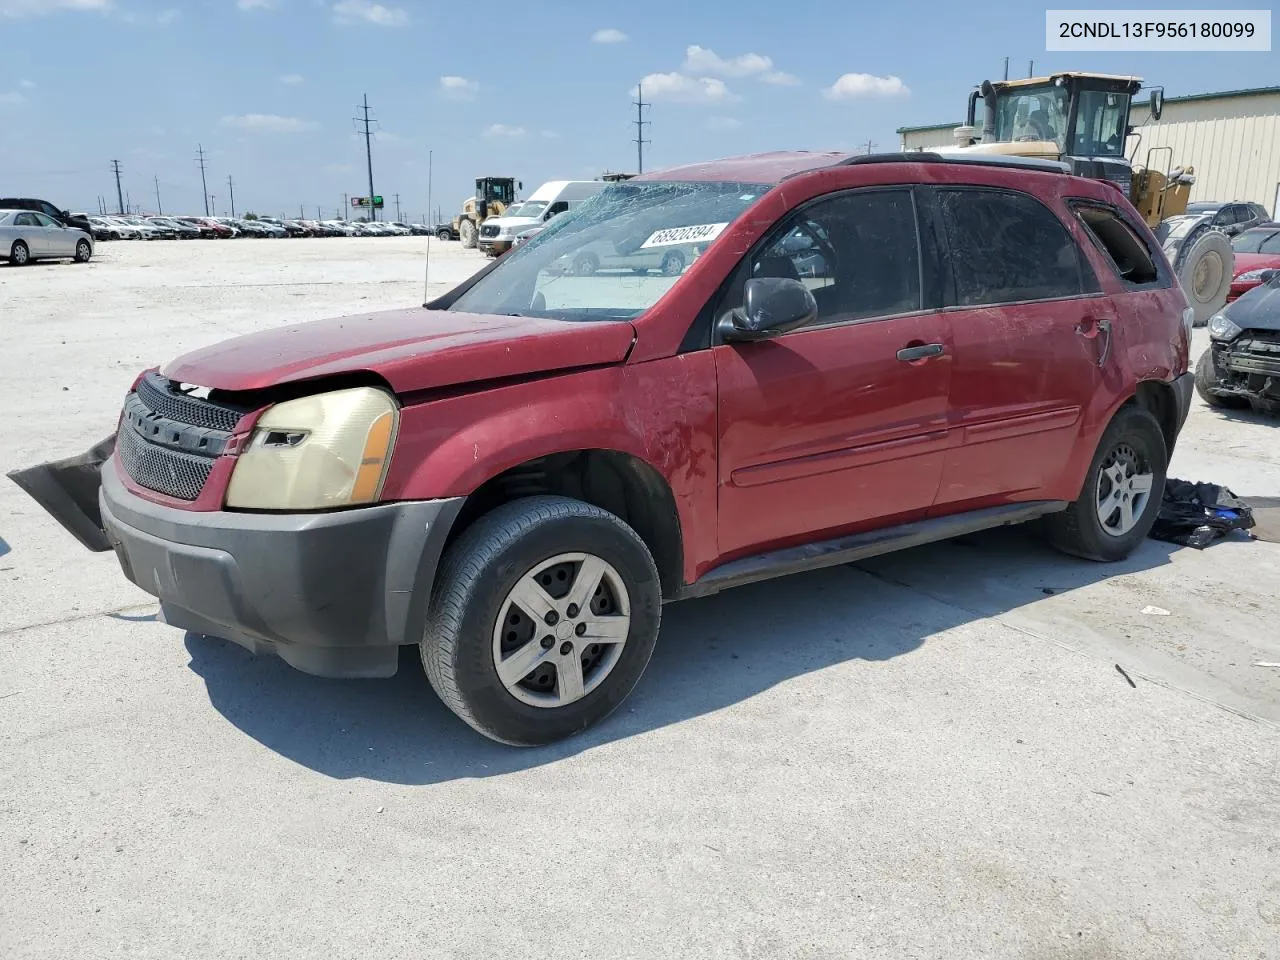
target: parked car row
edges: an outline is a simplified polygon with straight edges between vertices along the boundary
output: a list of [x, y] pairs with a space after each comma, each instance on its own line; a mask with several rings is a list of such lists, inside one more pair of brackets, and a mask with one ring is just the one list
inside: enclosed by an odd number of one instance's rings
[[421, 236], [432, 232], [426, 225], [395, 222], [358, 222], [338, 220], [279, 219], [266, 217], [247, 219], [230, 217], [106, 216], [87, 217], [86, 223], [96, 240], [219, 239], [242, 237], [265, 238], [353, 236]]

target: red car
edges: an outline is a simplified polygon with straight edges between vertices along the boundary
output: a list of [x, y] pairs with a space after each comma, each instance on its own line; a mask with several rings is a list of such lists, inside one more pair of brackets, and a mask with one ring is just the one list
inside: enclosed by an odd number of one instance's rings
[[[401, 645], [418, 645], [431, 686], [457, 715], [488, 737], [510, 744], [547, 743], [583, 730], [615, 709], [636, 685], [655, 647], [663, 603], [1039, 517], [1056, 547], [1092, 561], [1119, 561], [1144, 541], [1160, 504], [1168, 460], [1189, 408], [1191, 312], [1157, 241], [1117, 187], [1067, 175], [1063, 166], [1008, 158], [778, 153], [680, 167], [612, 184], [592, 203], [426, 306], [269, 330], [202, 348], [140, 375], [126, 397], [116, 433], [84, 456], [15, 473], [14, 478], [90, 548], [116, 551], [125, 576], [160, 599], [165, 623], [277, 654], [304, 672], [328, 676], [390, 676]], [[678, 276], [627, 269], [627, 252], [694, 243], [707, 249]], [[578, 249], [610, 243], [620, 265], [579, 278], [549, 268]]]
[[1231, 240], [1235, 252], [1233, 277], [1227, 301], [1232, 302], [1249, 290], [1264, 282], [1264, 271], [1280, 268], [1280, 223], [1272, 222], [1263, 224], [1240, 233]]

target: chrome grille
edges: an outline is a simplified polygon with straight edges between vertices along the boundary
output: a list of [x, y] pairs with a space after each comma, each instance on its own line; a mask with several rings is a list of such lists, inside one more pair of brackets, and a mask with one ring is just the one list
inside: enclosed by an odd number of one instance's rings
[[123, 466], [131, 478], [142, 486], [182, 500], [191, 501], [197, 499], [208, 479], [215, 459], [188, 454], [153, 444], [142, 438], [131, 424], [126, 422], [121, 426], [117, 439], [117, 449]]
[[480, 236], [487, 238], [497, 237], [500, 231], [500, 227], [498, 225], [488, 224], [482, 226], [480, 230]]

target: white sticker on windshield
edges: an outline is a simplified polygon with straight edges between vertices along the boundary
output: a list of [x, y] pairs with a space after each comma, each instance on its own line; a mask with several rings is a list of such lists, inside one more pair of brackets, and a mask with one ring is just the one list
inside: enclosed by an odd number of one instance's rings
[[659, 230], [653, 233], [645, 242], [641, 244], [641, 248], [650, 248], [664, 246], [708, 242], [714, 239], [728, 226], [728, 222], [709, 224], [695, 225]]

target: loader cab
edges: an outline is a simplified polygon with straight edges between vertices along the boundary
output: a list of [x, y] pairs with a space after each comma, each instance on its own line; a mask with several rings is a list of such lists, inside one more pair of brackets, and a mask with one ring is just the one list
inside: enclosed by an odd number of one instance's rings
[[514, 200], [516, 190], [520, 185], [512, 178], [485, 177], [476, 179], [476, 210], [479, 220], [483, 221], [494, 209], [505, 210]]

